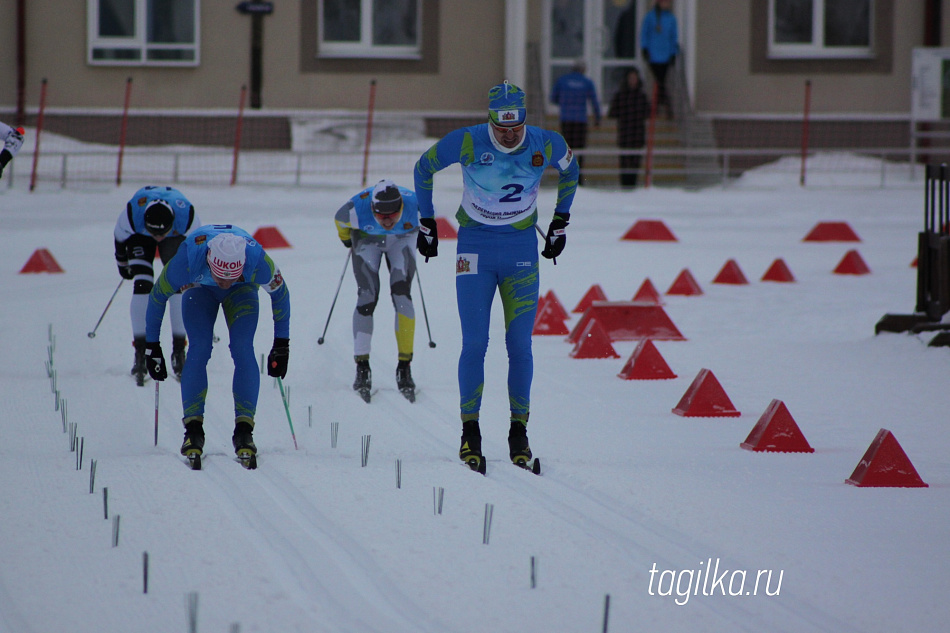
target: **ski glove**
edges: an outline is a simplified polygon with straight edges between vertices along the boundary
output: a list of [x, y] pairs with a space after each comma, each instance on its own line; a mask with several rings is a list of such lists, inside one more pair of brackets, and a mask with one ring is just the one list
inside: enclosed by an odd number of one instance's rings
[[160, 342], [152, 342], [146, 343], [145, 350], [145, 355], [146, 367], [151, 378], [157, 381], [164, 381], [168, 375], [165, 361]]
[[2, 172], [6, 165], [12, 160], [13, 156], [9, 150], [3, 149], [0, 153], [0, 177], [2, 177]]
[[120, 275], [124, 280], [129, 280], [133, 279], [134, 275], [130, 267], [127, 262], [117, 261], [116, 263]]
[[351, 248], [352, 246], [352, 241], [351, 239], [347, 239], [345, 240], [341, 240], [342, 244], [347, 248]]
[[545, 241], [545, 246], [541, 253], [542, 256], [548, 259], [554, 259], [562, 253], [566, 244], [566, 228], [569, 224], [568, 220], [570, 216], [555, 214], [549, 226]]
[[436, 257], [438, 253], [438, 231], [436, 222], [434, 218], [419, 218], [419, 232], [417, 238], [417, 248], [420, 254], [427, 259], [431, 257]]
[[274, 377], [284, 378], [287, 372], [289, 356], [289, 338], [275, 338], [273, 345], [267, 360], [267, 372], [269, 376]]

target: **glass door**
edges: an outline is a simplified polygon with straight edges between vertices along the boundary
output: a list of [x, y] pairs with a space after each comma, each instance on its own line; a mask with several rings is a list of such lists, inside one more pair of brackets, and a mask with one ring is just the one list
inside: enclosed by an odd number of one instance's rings
[[[543, 57], [546, 98], [550, 93], [551, 88], [560, 76], [571, 71], [577, 62], [585, 63], [587, 76], [594, 82], [603, 111], [622, 81], [625, 70], [632, 65], [638, 64], [639, 46], [638, 27], [643, 7], [649, 0], [545, 0], [545, 13]], [[549, 115], [557, 110], [549, 102], [547, 107]]]

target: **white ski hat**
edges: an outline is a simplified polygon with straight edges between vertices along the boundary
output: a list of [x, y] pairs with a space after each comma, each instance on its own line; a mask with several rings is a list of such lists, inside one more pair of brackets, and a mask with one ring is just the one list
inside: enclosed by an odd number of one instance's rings
[[241, 277], [246, 258], [245, 251], [247, 243], [244, 237], [231, 233], [221, 233], [212, 238], [208, 243], [208, 251], [207, 260], [213, 275], [221, 279], [237, 279]]

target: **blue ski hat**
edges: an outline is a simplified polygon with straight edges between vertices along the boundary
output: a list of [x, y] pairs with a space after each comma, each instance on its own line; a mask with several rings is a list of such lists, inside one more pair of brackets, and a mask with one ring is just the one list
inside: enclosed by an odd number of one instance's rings
[[525, 95], [524, 90], [506, 81], [491, 88], [489, 92], [489, 118], [492, 123], [504, 127], [510, 127], [524, 124], [526, 120]]

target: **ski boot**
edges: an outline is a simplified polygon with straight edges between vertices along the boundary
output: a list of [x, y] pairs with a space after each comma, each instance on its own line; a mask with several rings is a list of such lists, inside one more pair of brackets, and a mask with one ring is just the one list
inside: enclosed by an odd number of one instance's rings
[[137, 386], [143, 386], [148, 375], [145, 360], [145, 346], [146, 342], [144, 337], [140, 338], [136, 337], [133, 341], [133, 345], [135, 352], [134, 363], [130, 373], [135, 379]]
[[459, 456], [471, 469], [484, 475], [486, 472], [486, 462], [481, 451], [481, 436], [478, 420], [463, 421], [463, 426]]
[[201, 470], [201, 457], [205, 440], [203, 428], [203, 418], [198, 416], [183, 419], [185, 430], [183, 443], [180, 450], [181, 454], [187, 458], [191, 464], [193, 470]]
[[181, 376], [186, 356], [186, 337], [182, 336], [173, 336], [173, 349], [170, 360], [172, 369], [176, 380], [181, 383]]
[[254, 420], [246, 416], [240, 416], [236, 418], [235, 427], [232, 438], [232, 442], [237, 458], [246, 469], [255, 469], [257, 466], [257, 458], [256, 460], [257, 449], [252, 437]]
[[512, 419], [510, 423], [510, 428], [508, 437], [509, 451], [509, 455], [512, 463], [527, 470], [530, 470], [536, 474], [540, 474], [540, 462], [536, 459], [532, 461], [532, 454], [529, 444], [526, 431], [527, 420], [516, 419]]
[[396, 376], [397, 388], [404, 397], [411, 402], [415, 402], [415, 384], [411, 375], [410, 364], [410, 360], [399, 360], [396, 369]]
[[356, 360], [356, 376], [353, 385], [353, 389], [357, 391], [362, 399], [369, 404], [371, 399], [372, 379], [372, 373], [369, 364], [368, 356], [367, 358], [360, 358]]

